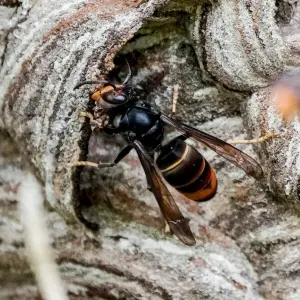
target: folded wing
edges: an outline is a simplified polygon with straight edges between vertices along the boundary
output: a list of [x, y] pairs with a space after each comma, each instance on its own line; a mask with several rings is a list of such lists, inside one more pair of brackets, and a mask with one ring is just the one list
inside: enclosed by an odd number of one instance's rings
[[249, 175], [255, 178], [255, 179], [259, 179], [263, 177], [263, 171], [259, 163], [258, 164], [255, 160], [245, 153], [231, 145], [217, 138], [183, 123], [174, 120], [163, 114], [161, 116], [162, 121], [174, 127], [181, 132], [183, 132], [186, 136], [196, 140], [204, 144], [229, 161], [238, 167], [242, 169]]
[[192, 246], [196, 243], [193, 235], [188, 224], [188, 220], [185, 219], [181, 213], [176, 203], [161, 178], [158, 171], [154, 164], [153, 160], [144, 148], [140, 142], [134, 141], [134, 147], [137, 152], [145, 173], [147, 180], [149, 186], [156, 199], [161, 210], [163, 215], [168, 223], [172, 232], [177, 236], [180, 241], [187, 245]]

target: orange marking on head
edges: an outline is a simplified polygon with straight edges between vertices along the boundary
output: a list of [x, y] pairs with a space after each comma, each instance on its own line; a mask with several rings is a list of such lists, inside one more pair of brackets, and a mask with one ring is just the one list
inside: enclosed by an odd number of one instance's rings
[[99, 91], [94, 92], [91, 96], [91, 99], [95, 101], [100, 101], [101, 97], [101, 92]]
[[111, 86], [106, 86], [102, 88], [101, 91], [101, 95], [102, 95], [113, 92], [114, 90], [115, 89]]
[[95, 101], [100, 101], [102, 97], [103, 98], [106, 95], [113, 92], [114, 90], [115, 89], [111, 86], [106, 86], [104, 87], [99, 90], [98, 90], [91, 95], [91, 99]]

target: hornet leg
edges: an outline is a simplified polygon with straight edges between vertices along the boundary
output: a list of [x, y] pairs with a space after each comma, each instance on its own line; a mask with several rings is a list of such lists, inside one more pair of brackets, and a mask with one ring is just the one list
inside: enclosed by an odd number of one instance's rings
[[122, 149], [113, 162], [109, 163], [96, 163], [88, 161], [80, 161], [69, 164], [69, 166], [73, 167], [82, 166], [88, 166], [95, 167], [99, 168], [112, 167], [116, 165], [127, 155], [128, 155], [132, 148], [133, 148], [132, 145], [128, 145], [123, 149]]

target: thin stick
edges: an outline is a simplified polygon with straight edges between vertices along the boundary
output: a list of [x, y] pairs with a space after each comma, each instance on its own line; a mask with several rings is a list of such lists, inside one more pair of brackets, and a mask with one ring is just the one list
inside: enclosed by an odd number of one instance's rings
[[177, 85], [174, 85], [173, 95], [172, 106], [172, 114], [174, 115], [176, 112], [176, 107], [178, 99], [179, 91], [179, 84], [175, 84]]
[[87, 161], [76, 161], [78, 162], [69, 163], [68, 166], [71, 167], [86, 166], [94, 167], [98, 167], [98, 164], [93, 162]]
[[41, 187], [38, 181], [32, 174], [28, 173], [24, 177], [19, 188], [17, 197], [19, 201], [21, 217], [25, 230], [25, 241], [29, 259], [32, 268], [35, 274], [38, 285], [43, 298], [46, 300], [67, 300], [68, 298], [63, 284], [61, 280], [57, 266], [55, 263], [51, 249], [48, 232], [46, 226], [43, 205], [43, 201], [44, 201]]
[[279, 135], [273, 132], [268, 132], [263, 136], [259, 138], [255, 139], [247, 140], [243, 140], [227, 141], [228, 143], [233, 144], [248, 144], [261, 143], [273, 138], [278, 138], [279, 136]]

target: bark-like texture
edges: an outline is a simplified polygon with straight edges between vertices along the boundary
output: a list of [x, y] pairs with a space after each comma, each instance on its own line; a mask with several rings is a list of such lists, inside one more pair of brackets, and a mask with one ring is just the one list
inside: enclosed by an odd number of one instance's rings
[[[300, 294], [298, 273], [300, 260], [297, 249], [299, 242], [299, 220], [296, 213], [275, 201], [278, 195], [288, 203], [297, 203], [299, 136], [297, 121], [283, 130], [287, 133], [280, 139], [255, 147], [267, 174], [265, 182], [258, 183], [204, 147], [200, 150], [218, 172], [219, 192], [212, 201], [202, 204], [188, 201], [172, 190], [174, 196], [185, 216], [191, 219], [191, 227], [197, 238], [197, 246], [189, 248], [162, 232], [164, 225], [152, 194], [147, 190], [144, 176], [135, 153], [131, 153], [117, 168], [109, 170], [70, 169], [66, 163], [87, 158], [96, 161], [111, 160], [123, 144], [122, 139], [105, 137], [96, 131], [91, 134], [88, 124], [77, 118], [79, 112], [90, 108], [87, 87], [73, 92], [73, 88], [80, 80], [100, 78], [114, 68], [114, 57], [116, 66], [110, 76], [123, 78], [126, 71], [124, 60], [125, 56], [133, 69], [133, 83], [141, 87], [140, 95], [166, 112], [170, 112], [173, 84], [180, 84], [178, 117], [225, 140], [246, 137], [245, 130], [252, 131], [253, 137], [282, 127], [279, 115], [271, 106], [264, 88], [282, 72], [296, 68], [299, 63], [299, 37], [296, 31], [299, 2], [279, 1], [188, 1], [131, 1], [66, 1], [59, 7], [56, 1], [29, 1], [2, 7], [2, 57], [0, 106], [1, 110], [1, 127], [7, 131], [44, 184], [49, 210], [47, 218], [59, 264], [72, 299], [298, 299]], [[18, 220], [14, 195], [21, 176], [20, 155], [1, 141], [1, 214], [0, 227], [1, 299], [27, 299], [38, 298], [38, 293], [24, 255], [22, 237], [22, 228]], [[87, 231], [80, 223], [69, 222], [78, 219], [85, 223], [81, 211], [86, 219], [101, 225], [98, 232]], [[251, 145], [242, 149], [255, 157]], [[263, 190], [270, 186], [275, 198]], [[242, 107], [245, 128], [240, 116]]]
[[[245, 117], [248, 121], [249, 127], [254, 135], [261, 135], [268, 131], [276, 132], [281, 137], [274, 142], [263, 144], [259, 149], [264, 165], [265, 172], [268, 185], [273, 194], [286, 200], [287, 204], [299, 210], [300, 196], [300, 136], [299, 117], [294, 118], [290, 121], [284, 121], [276, 110], [275, 101], [275, 94], [272, 87], [267, 87], [254, 93], [246, 104], [245, 109]], [[293, 83], [299, 81], [300, 63], [300, 22], [300, 7], [296, 3], [292, 6], [291, 20], [287, 24], [283, 23], [280, 33], [288, 50], [283, 77], [284, 79]]]

